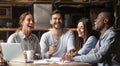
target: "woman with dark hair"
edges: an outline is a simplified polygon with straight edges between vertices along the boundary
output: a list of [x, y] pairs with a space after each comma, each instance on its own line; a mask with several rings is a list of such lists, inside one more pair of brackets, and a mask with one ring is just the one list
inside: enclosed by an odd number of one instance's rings
[[97, 39], [94, 34], [94, 32], [92, 28], [92, 24], [89, 19], [85, 18], [83, 18], [79, 20], [77, 27], [78, 36], [80, 39], [80, 43], [82, 46], [82, 47], [78, 52], [78, 54], [83, 55], [87, 54], [91, 49], [95, 47], [97, 40]]
[[26, 57], [26, 51], [29, 50], [34, 50], [35, 52], [34, 57], [33, 55], [33, 59], [37, 59], [40, 57], [37, 55], [40, 55], [40, 49], [39, 40], [35, 34], [31, 33], [32, 29], [33, 31], [34, 25], [34, 20], [33, 16], [30, 12], [26, 12], [22, 14], [19, 19], [19, 23], [20, 27], [17, 29], [15, 33], [14, 33], [8, 38], [7, 43], [21, 43], [22, 45], [23, 51], [24, 49], [25, 59]]
[[[114, 23], [115, 22], [114, 19], [114, 13], [110, 12], [112, 11], [107, 11], [105, 10], [100, 12], [95, 20], [94, 25], [95, 23], [95, 30], [96, 30], [101, 33], [100, 34], [99, 40], [98, 40], [96, 45], [95, 48], [92, 49], [89, 53], [85, 55], [77, 56], [73, 57], [69, 55], [64, 55], [62, 59], [60, 60], [63, 61], [75, 61], [85, 63], [95, 63], [99, 64], [96, 66], [120, 66], [120, 49], [119, 51], [120, 44], [119, 39], [120, 39], [119, 35], [120, 36], [119, 32], [115, 31], [114, 26], [113, 22]], [[111, 21], [112, 19], [112, 23]]]
[[97, 35], [96, 37], [94, 33], [95, 33], [97, 32], [92, 29], [92, 24], [90, 20], [86, 18], [81, 18], [78, 23], [77, 28], [78, 38], [79, 36], [80, 41], [79, 41], [81, 46], [82, 46], [78, 52], [76, 50], [72, 50], [69, 52], [65, 54], [67, 54], [72, 56], [81, 55], [87, 55], [85, 54], [89, 53], [90, 50], [95, 47], [97, 40]]

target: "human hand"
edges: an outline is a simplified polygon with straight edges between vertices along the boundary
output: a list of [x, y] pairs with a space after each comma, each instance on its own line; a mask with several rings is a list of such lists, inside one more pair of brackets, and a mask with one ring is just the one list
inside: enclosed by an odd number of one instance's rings
[[74, 56], [78, 54], [78, 53], [75, 49], [71, 49], [70, 51], [65, 54], [75, 57]]
[[25, 50], [24, 49], [23, 55], [24, 53], [24, 58], [27, 59], [27, 54]]
[[60, 60], [60, 61], [64, 62], [65, 61], [70, 61], [70, 62], [74, 61], [73, 57], [70, 55], [68, 55], [65, 53]]
[[56, 50], [56, 45], [53, 44], [49, 46], [49, 49], [48, 53], [49, 55], [53, 54]]
[[0, 44], [0, 52], [2, 52], [2, 49]]
[[34, 54], [32, 58], [34, 60], [38, 60], [40, 58], [38, 56]]
[[[36, 60], [40, 58], [34, 53], [31, 58], [32, 60]], [[27, 52], [28, 51], [24, 50], [24, 55], [25, 59], [29, 58], [27, 56]]]

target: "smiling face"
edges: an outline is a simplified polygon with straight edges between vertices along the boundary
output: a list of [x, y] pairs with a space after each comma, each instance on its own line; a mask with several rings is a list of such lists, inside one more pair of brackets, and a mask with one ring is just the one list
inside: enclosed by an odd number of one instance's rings
[[57, 29], [61, 29], [63, 26], [62, 27], [63, 23], [63, 22], [61, 14], [57, 13], [55, 14], [54, 14], [51, 16], [50, 23], [53, 27], [53, 28]]
[[78, 36], [83, 38], [85, 34], [83, 33], [85, 33], [84, 30], [84, 26], [83, 22], [79, 22], [77, 26], [77, 28]]
[[102, 30], [105, 25], [105, 20], [104, 13], [100, 13], [95, 20], [95, 30], [100, 31]]
[[30, 14], [29, 14], [25, 16], [21, 23], [22, 29], [22, 30], [26, 31], [31, 32], [34, 26], [33, 16]]

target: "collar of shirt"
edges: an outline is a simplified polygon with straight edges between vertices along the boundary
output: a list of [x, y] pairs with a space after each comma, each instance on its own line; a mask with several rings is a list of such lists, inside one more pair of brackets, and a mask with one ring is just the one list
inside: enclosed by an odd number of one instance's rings
[[27, 38], [25, 35], [21, 30], [19, 33], [19, 34], [22, 39], [28, 39], [32, 38], [32, 37], [31, 33]]
[[108, 34], [111, 30], [115, 30], [113, 29], [115, 28], [111, 27], [107, 30], [106, 31], [102, 36], [101, 34], [100, 39], [104, 38], [107, 34], [108, 36]]

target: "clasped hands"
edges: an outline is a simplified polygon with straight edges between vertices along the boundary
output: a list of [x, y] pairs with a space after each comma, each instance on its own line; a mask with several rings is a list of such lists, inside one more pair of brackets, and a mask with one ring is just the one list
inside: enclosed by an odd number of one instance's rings
[[[73, 57], [76, 55], [77, 55], [77, 51], [75, 49], [71, 49], [70, 51], [66, 53], [62, 56], [61, 61], [74, 61]], [[48, 54], [51, 55], [56, 51], [56, 46], [57, 45], [53, 44], [49, 46], [49, 49]]]
[[76, 54], [77, 56], [77, 51], [74, 49], [71, 50], [63, 55], [61, 59], [59, 60], [63, 62], [66, 61], [70, 61], [71, 62], [75, 60], [73, 58]]

